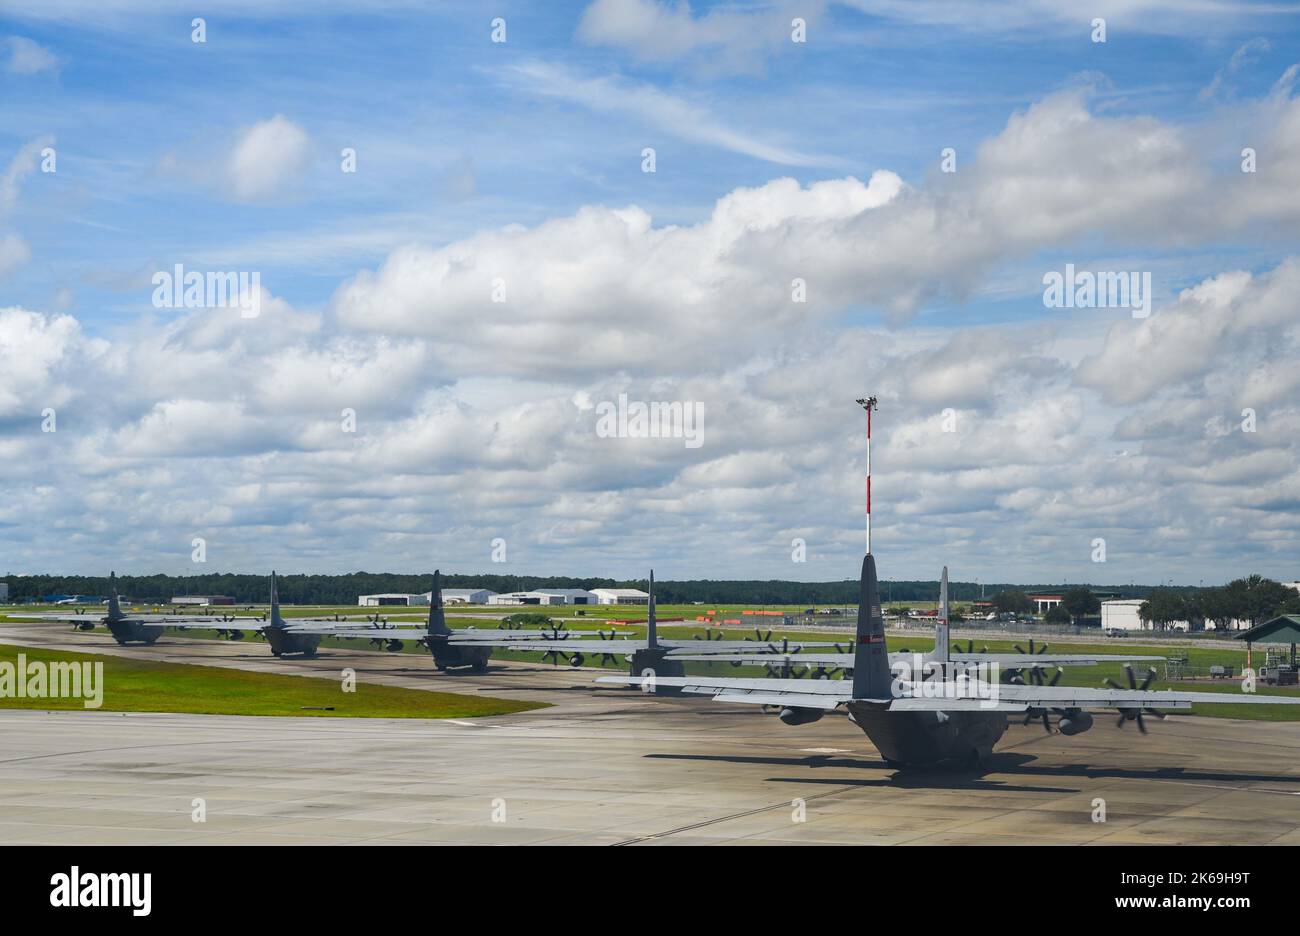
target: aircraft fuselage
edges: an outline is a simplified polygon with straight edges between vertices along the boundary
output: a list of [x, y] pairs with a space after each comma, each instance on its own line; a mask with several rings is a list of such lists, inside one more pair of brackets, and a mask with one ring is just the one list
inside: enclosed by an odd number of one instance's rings
[[105, 624], [118, 644], [123, 645], [134, 643], [140, 643], [150, 645], [154, 643], [163, 635], [164, 627], [160, 625], [152, 625], [130, 620], [106, 621]]
[[438, 670], [469, 668], [479, 672], [486, 670], [487, 660], [491, 657], [492, 648], [487, 646], [480, 647], [453, 643], [445, 638], [430, 636], [426, 641]]
[[321, 636], [317, 634], [296, 634], [277, 627], [266, 627], [263, 632], [274, 656], [279, 657], [286, 654], [295, 654], [307, 657], [314, 656], [321, 641]]
[[888, 762], [900, 765], [921, 765], [952, 761], [981, 764], [987, 761], [995, 744], [1005, 732], [1007, 725], [1006, 714], [998, 712], [936, 712], [930, 711], [908, 712], [890, 712], [875, 704], [850, 702], [846, 704], [853, 720], [864, 732]]

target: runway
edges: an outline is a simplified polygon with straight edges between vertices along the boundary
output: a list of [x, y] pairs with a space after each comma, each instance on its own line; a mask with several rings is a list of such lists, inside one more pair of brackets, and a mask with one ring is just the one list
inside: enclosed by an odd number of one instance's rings
[[[511, 663], [483, 676], [438, 675], [428, 657], [326, 649], [313, 661], [276, 661], [262, 643], [187, 640], [169, 635], [152, 648], [118, 648], [105, 633], [85, 634], [28, 625], [0, 625], [0, 641], [282, 672], [335, 676], [346, 665], [370, 682], [548, 701], [554, 707], [522, 714], [475, 720], [339, 719], [0, 711], [0, 843], [429, 844], [1229, 844], [1300, 843], [1300, 725], [1170, 716], [1144, 737], [1102, 715], [1092, 732], [1069, 738], [1014, 724], [985, 774], [936, 770], [898, 772], [884, 765], [866, 737], [842, 716], [831, 716], [811, 726], [787, 727], [773, 717], [702, 698], [668, 700], [591, 686], [595, 671]], [[1093, 821], [1102, 799], [1106, 821]], [[205, 821], [193, 821], [201, 799]]]

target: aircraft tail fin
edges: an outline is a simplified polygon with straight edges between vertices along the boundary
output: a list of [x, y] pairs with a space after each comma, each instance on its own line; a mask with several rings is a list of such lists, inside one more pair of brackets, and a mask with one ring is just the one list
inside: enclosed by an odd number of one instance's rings
[[937, 613], [935, 635], [935, 649], [930, 659], [939, 662], [949, 662], [949, 610], [948, 587], [948, 570], [945, 565], [941, 573], [939, 607]]
[[270, 626], [276, 628], [284, 628], [285, 624], [281, 616], [278, 594], [277, 577], [274, 569], [271, 574], [270, 601], [271, 601], [270, 612]]
[[427, 628], [427, 633], [431, 636], [446, 636], [452, 634], [446, 622], [441, 593], [441, 581], [440, 570], [434, 570], [430, 598], [430, 605]]
[[115, 622], [123, 620], [125, 616], [121, 610], [116, 584], [115, 572], [110, 572], [110, 590], [107, 619], [111, 622]]
[[648, 648], [653, 649], [658, 648], [657, 637], [656, 607], [654, 593], [654, 573], [651, 569], [649, 579], [649, 587], [647, 633]]
[[891, 697], [892, 674], [889, 666], [874, 555], [867, 553], [863, 561], [860, 582], [860, 596], [857, 623], [853, 683], [852, 691], [854, 699], [886, 699]]

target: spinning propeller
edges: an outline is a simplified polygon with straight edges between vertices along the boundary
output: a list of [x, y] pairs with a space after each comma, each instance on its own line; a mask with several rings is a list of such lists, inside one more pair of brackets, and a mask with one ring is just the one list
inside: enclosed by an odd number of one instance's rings
[[[1163, 720], [1166, 716], [1162, 713], [1150, 707], [1143, 706], [1134, 708], [1119, 708], [1118, 727], [1123, 727], [1127, 721], [1135, 721], [1141, 733], [1146, 734], [1147, 730], [1143, 718], [1143, 714], [1149, 714]], [[1146, 677], [1139, 687], [1134, 671], [1131, 666], [1125, 664], [1124, 668], [1126, 672], [1130, 689], [1138, 691], [1146, 691], [1154, 680], [1157, 674], [1156, 669], [1149, 669]], [[1110, 688], [1119, 690], [1124, 688], [1109, 677], [1104, 680]]]
[[[1021, 725], [1027, 725], [1036, 718], [1041, 718], [1045, 731], [1051, 733], [1051, 726], [1047, 709], [1029, 708]], [[1056, 686], [1064, 672], [1059, 666], [1050, 681], [1044, 682], [1043, 671], [1036, 667], [1030, 671], [1030, 678], [1038, 686], [1046, 685], [1052, 687]], [[1065, 715], [1065, 709], [1051, 709], [1058, 715]]]

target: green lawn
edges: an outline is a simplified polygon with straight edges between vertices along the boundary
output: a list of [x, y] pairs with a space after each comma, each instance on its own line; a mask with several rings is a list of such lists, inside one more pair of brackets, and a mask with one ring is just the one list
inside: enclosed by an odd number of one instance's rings
[[[260, 673], [236, 669], [126, 659], [119, 657], [0, 645], [0, 662], [16, 665], [19, 652], [30, 662], [103, 662], [102, 711], [157, 712], [273, 716], [456, 718], [508, 714], [548, 707], [544, 704], [358, 683], [355, 692], [343, 692], [340, 680]], [[84, 710], [83, 699], [36, 699], [0, 698], [0, 709]]]

